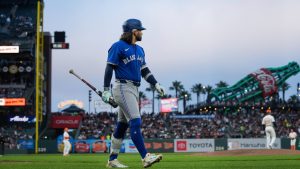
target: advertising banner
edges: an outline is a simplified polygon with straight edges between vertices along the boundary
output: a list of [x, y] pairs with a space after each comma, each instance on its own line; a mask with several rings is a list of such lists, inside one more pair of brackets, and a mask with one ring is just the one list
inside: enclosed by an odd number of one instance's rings
[[174, 115], [170, 116], [170, 118], [179, 119], [208, 119], [206, 120], [210, 119], [214, 119], [215, 117], [215, 115]]
[[171, 112], [178, 111], [178, 106], [177, 102], [178, 104], [177, 98], [169, 98], [167, 99], [161, 99], [161, 105], [160, 112], [167, 113]]
[[[266, 139], [264, 138], [250, 138], [248, 139], [228, 139], [228, 150], [245, 149], [266, 149]], [[274, 144], [273, 149], [281, 149], [281, 142], [280, 138], [276, 138], [276, 140]]]
[[174, 140], [172, 139], [150, 139], [152, 140], [148, 139], [150, 140], [145, 140], [145, 145], [146, 149], [150, 152], [158, 153], [173, 152], [174, 152]]
[[275, 93], [276, 93], [278, 89], [276, 85], [276, 79], [273, 77], [272, 72], [271, 72], [267, 69], [263, 68], [255, 72], [250, 74], [252, 76], [258, 81], [260, 89], [263, 91], [263, 97], [271, 96]]
[[64, 127], [71, 128], [78, 128], [81, 120], [83, 118], [80, 116], [52, 116], [51, 123], [52, 121], [51, 126], [53, 128], [66, 128]]
[[0, 46], [0, 53], [19, 53], [19, 46]]
[[174, 142], [175, 147], [174, 150], [176, 152], [213, 152], [214, 150], [215, 145], [214, 144], [214, 139], [175, 139]]
[[19, 139], [18, 141], [17, 139], [17, 143], [20, 147], [20, 149], [34, 149], [34, 141], [32, 139], [28, 140], [23, 139]]
[[25, 98], [0, 98], [0, 106], [25, 106]]
[[132, 140], [130, 139], [126, 139], [122, 141], [124, 142], [123, 143], [125, 147], [125, 153], [137, 153], [138, 152], [137, 149], [134, 144]]
[[12, 123], [18, 122], [19, 123], [34, 123], [36, 120], [35, 116], [30, 115], [28, 116], [21, 116], [15, 115], [17, 116], [10, 116], [8, 117], [8, 121]]

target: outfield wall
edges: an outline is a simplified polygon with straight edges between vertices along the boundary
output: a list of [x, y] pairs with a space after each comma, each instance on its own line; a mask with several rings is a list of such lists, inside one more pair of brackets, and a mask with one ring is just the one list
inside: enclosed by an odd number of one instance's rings
[[[239, 138], [221, 138], [219, 139], [145, 139], [145, 146], [149, 152], [158, 152], [163, 153], [178, 152], [176, 153], [185, 152], [208, 152], [228, 150], [245, 149], [266, 149], [266, 138], [247, 138], [243, 139]], [[87, 140], [71, 140], [72, 148], [70, 153], [109, 153], [110, 144], [110, 140], [104, 140], [91, 139]], [[39, 153], [62, 153], [63, 147], [62, 140], [39, 140]], [[34, 144], [33, 140], [19, 140], [17, 148], [13, 149], [5, 148], [5, 154], [29, 154], [34, 153]], [[137, 153], [137, 150], [133, 143], [131, 139], [125, 139], [123, 142], [120, 153]], [[286, 138], [277, 138], [274, 145], [274, 149], [290, 149], [290, 139]], [[300, 150], [300, 143], [298, 138], [296, 143], [297, 147], [297, 150]]]

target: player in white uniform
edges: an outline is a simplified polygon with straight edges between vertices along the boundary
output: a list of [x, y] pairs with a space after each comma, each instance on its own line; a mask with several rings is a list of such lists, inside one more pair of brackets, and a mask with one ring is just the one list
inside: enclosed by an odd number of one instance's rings
[[69, 153], [71, 146], [69, 139], [70, 137], [68, 133], [68, 128], [66, 128], [64, 129], [63, 138], [64, 148], [63, 152], [63, 156], [68, 156], [69, 154]]
[[272, 149], [274, 145], [273, 145], [275, 142], [276, 138], [276, 134], [273, 126], [275, 125], [275, 119], [271, 114], [271, 110], [269, 109], [265, 112], [267, 113], [264, 117], [262, 121], [262, 124], [265, 125], [265, 130], [267, 143], [266, 145], [268, 149]]
[[291, 150], [296, 150], [296, 145], [295, 147], [297, 134], [293, 129], [289, 130], [291, 131], [289, 134], [289, 138], [291, 139], [290, 143], [291, 147]]

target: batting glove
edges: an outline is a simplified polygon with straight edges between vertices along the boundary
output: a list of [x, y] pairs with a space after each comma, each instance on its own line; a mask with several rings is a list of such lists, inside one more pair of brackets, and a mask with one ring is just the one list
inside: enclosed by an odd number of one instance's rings
[[164, 96], [165, 95], [165, 91], [163, 87], [159, 85], [161, 84], [157, 83], [156, 82], [155, 87], [157, 91], [160, 95], [160, 96]]
[[110, 91], [103, 91], [102, 96], [102, 100], [106, 103], [108, 103], [110, 98], [112, 97], [110, 96], [112, 96]]

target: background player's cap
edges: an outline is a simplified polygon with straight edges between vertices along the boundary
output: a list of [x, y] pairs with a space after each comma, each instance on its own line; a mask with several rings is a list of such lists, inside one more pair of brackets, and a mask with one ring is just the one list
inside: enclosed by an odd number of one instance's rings
[[133, 29], [141, 30], [145, 30], [146, 28], [143, 27], [141, 21], [137, 19], [129, 19], [125, 21], [123, 25], [123, 32], [132, 32]]

